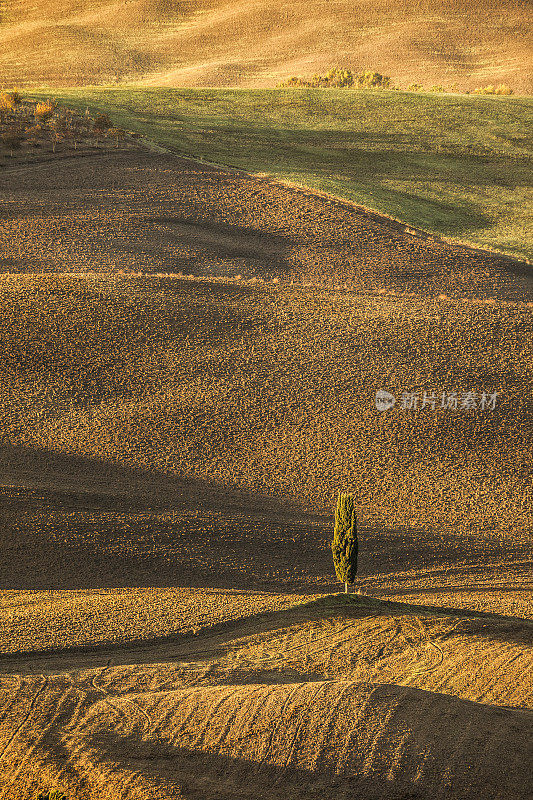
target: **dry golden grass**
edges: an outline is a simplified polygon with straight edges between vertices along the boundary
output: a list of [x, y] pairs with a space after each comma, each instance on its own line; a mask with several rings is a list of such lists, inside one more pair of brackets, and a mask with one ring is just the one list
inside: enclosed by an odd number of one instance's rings
[[528, 38], [532, 12], [521, 0], [502, 0], [465, 5], [454, 0], [424, 0], [414, 5], [403, 0], [392, 3], [380, 0], [326, 4], [320, 2], [262, 3], [239, 0], [230, 8], [223, 2], [174, 2], [94, 0], [64, 4], [49, 0], [36, 4], [10, 1], [9, 21], [0, 28], [0, 84], [23, 86], [27, 84], [66, 85], [141, 79], [160, 85], [270, 86], [292, 75], [310, 76], [337, 66], [355, 69], [371, 68], [391, 77], [403, 87], [415, 82], [471, 89], [481, 85], [506, 83], [519, 94], [532, 91]]
[[[83, 800], [90, 798], [239, 798], [254, 800], [270, 797], [309, 800], [318, 793], [322, 798], [475, 798], [527, 798], [530, 786], [522, 748], [531, 735], [533, 690], [531, 675], [532, 623], [499, 617], [383, 603], [366, 598], [351, 600], [339, 596], [234, 621], [220, 629], [204, 629], [197, 635], [123, 649], [32, 656], [26, 662], [35, 675], [20, 672], [21, 658], [0, 679], [8, 713], [0, 721], [4, 782], [0, 797], [16, 800], [45, 785], [59, 785]], [[22, 718], [25, 724], [14, 733], [14, 723]]]

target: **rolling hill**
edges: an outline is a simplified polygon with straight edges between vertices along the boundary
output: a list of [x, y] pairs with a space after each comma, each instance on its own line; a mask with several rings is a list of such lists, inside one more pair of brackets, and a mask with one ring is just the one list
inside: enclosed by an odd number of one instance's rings
[[[262, 596], [252, 592], [175, 592], [170, 608], [184, 620], [196, 605], [228, 620], [218, 626], [208, 612], [193, 635], [175, 631], [163, 641], [118, 642], [72, 650], [65, 641], [59, 651], [23, 649], [0, 659], [2, 800], [24, 800], [43, 787], [60, 786], [77, 800], [201, 800], [286, 800], [312, 800], [318, 795], [326, 800], [425, 800], [432, 798], [527, 800], [532, 786], [523, 750], [533, 734], [531, 707], [533, 692], [530, 671], [533, 623], [523, 619], [442, 608], [329, 596], [298, 604], [296, 597]], [[42, 629], [53, 620], [44, 594], [16, 598], [29, 609], [25, 620]], [[80, 606], [71, 592], [51, 599], [64, 607], [63, 632], [74, 634]], [[115, 612], [121, 602], [115, 590], [112, 597], [102, 597], [102, 608], [111, 598]], [[147, 609], [139, 594], [131, 598], [138, 608]], [[169, 592], [159, 605], [159, 617], [167, 606]], [[17, 645], [32, 647], [24, 634]], [[10, 609], [4, 601], [2, 618]]]
[[517, 94], [531, 93], [533, 86], [530, 67], [532, 54], [530, 35], [533, 14], [528, 0], [486, 0], [473, 4], [464, 0], [391, 0], [347, 0], [302, 2], [242, 0], [94, 0], [44, 0], [38, 4], [15, 0], [7, 0], [0, 32], [0, 85], [75, 85], [129, 80], [169, 86], [227, 86], [256, 87], [271, 86], [295, 74], [307, 77], [336, 65], [358, 70], [369, 67], [391, 76], [393, 83], [404, 88], [414, 82], [468, 90], [491, 83], [506, 82]]
[[[77, 135], [58, 114], [0, 163], [0, 800], [27, 800], [58, 786], [70, 800], [471, 800], [527, 800], [533, 793], [525, 750], [533, 738], [531, 547], [533, 524], [533, 284], [530, 264], [501, 253], [475, 250], [407, 225], [434, 222], [441, 233], [491, 230], [493, 204], [499, 202], [507, 241], [521, 254], [526, 243], [528, 156], [523, 129], [532, 101], [518, 98], [441, 98], [393, 92], [380, 117], [377, 94], [331, 92], [164, 90], [70, 90], [80, 114], [91, 101], [125, 127], [136, 117], [168, 147], [182, 146], [182, 156], [125, 134], [122, 140], [94, 133], [89, 114]], [[221, 46], [239, 8], [160, 3], [58, 2], [45, 6], [18, 4], [20, 25], [3, 29], [15, 42], [31, 34], [45, 63], [59, 46], [75, 77], [82, 21], [97, 72], [123, 33], [115, 64], [125, 64], [134, 42], [154, 31], [176, 44], [176, 16], [192, 38], [211, 19]], [[341, 486], [355, 491], [359, 533], [358, 594], [339, 595], [331, 559], [332, 505]], [[392, 189], [397, 220], [339, 198], [272, 180], [270, 166], [279, 159], [286, 177], [329, 190], [348, 180], [371, 197]], [[347, 174], [339, 167], [353, 140], [327, 129], [354, 112], [353, 99], [374, 113]], [[283, 117], [318, 116], [320, 130], [283, 139]], [[392, 185], [383, 150], [397, 147], [401, 178]], [[269, 26], [272, 15], [248, 4], [241, 18]], [[378, 388], [393, 392], [397, 404], [383, 413], [374, 403]], [[202, 163], [198, 156], [217, 158], [242, 158], [241, 170]], [[412, 176], [429, 191], [423, 203], [405, 184]], [[25, 104], [11, 113], [9, 125], [28, 118], [33, 111]], [[237, 126], [235, 95], [246, 95]], [[318, 186], [321, 170], [338, 183]], [[319, 160], [337, 147], [336, 160]]]
[[[425, 800], [526, 800], [532, 791], [522, 749], [532, 736], [531, 469], [532, 302], [530, 277], [510, 261], [407, 234], [400, 225], [321, 197], [147, 150], [93, 150], [84, 146], [77, 155], [61, 150], [5, 171], [5, 271], [0, 277], [0, 799], [24, 800], [56, 785], [72, 800]], [[332, 501], [341, 484], [356, 489], [360, 524], [359, 586], [364, 596], [337, 596], [330, 549]], [[384, 385], [393, 392], [490, 389], [501, 393], [494, 410], [374, 409], [375, 390]], [[197, 275], [157, 274], [165, 259], [179, 259]]]

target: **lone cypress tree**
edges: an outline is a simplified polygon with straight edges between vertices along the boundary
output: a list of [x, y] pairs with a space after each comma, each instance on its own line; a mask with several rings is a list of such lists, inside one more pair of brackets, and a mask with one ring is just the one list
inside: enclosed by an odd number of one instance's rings
[[345, 592], [348, 593], [348, 586], [353, 584], [357, 571], [358, 543], [354, 499], [352, 494], [339, 492], [335, 515], [334, 537], [331, 544], [335, 571], [338, 579], [345, 583]]

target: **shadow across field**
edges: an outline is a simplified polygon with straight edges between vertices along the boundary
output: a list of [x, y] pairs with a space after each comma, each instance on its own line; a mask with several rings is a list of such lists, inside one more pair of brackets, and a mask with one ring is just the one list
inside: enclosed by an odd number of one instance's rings
[[[131, 703], [118, 701], [115, 712], [123, 712], [118, 717], [97, 706], [61, 742], [42, 740], [39, 756], [53, 770], [59, 762], [71, 765], [65, 776], [77, 779], [77, 763], [84, 770], [84, 755], [90, 752], [94, 778], [101, 769], [113, 783], [134, 769], [145, 792], [154, 785], [188, 800], [204, 797], [284, 800], [288, 797], [310, 800], [319, 794], [324, 798], [348, 797], [363, 800], [425, 800], [432, 797], [445, 769], [452, 787], [463, 792], [454, 796], [474, 798], [478, 789], [487, 797], [504, 796], [489, 792], [494, 785], [517, 788], [525, 780], [515, 797], [527, 797], [527, 777], [516, 775], [524, 736], [531, 730], [531, 717], [522, 712], [485, 705], [411, 687], [386, 684], [319, 682], [309, 687], [272, 686], [238, 687], [228, 697], [202, 689], [189, 698], [176, 691], [168, 697], [170, 711], [162, 718], [157, 699], [153, 695]], [[494, 752], [505, 742], [503, 763], [493, 759]], [[266, 699], [283, 704], [275, 716]], [[238, 710], [241, 701], [249, 714], [244, 720]], [[431, 764], [421, 760], [419, 753], [431, 753]], [[454, 722], [464, 732], [458, 744]], [[341, 729], [344, 748], [339, 747], [337, 725]], [[257, 701], [265, 716], [256, 719]], [[327, 736], [337, 737], [336, 749]], [[450, 758], [450, 747], [461, 757]], [[206, 724], [196, 718], [203, 712]], [[495, 738], [487, 744], [488, 731]]]
[[[0, 535], [3, 557], [0, 567], [0, 589], [79, 589], [113, 587], [207, 587], [324, 593], [337, 590], [330, 554], [332, 518], [309, 511], [296, 502], [265, 495], [242, 492], [197, 479], [132, 468], [101, 461], [45, 451], [5, 446], [0, 449], [0, 463], [4, 470]], [[484, 532], [483, 536], [460, 536], [452, 532], [360, 527], [360, 585], [377, 593], [382, 578], [393, 574], [396, 580], [416, 586], [422, 576], [440, 578], [456, 570], [464, 583], [464, 569], [470, 566], [486, 579], [487, 563], [503, 560], [511, 565], [530, 556], [526, 542], [504, 540], [495, 532]], [[494, 582], [501, 590], [504, 581]]]
[[[296, 243], [290, 238], [276, 233], [258, 230], [251, 227], [205, 220], [200, 221], [170, 213], [165, 215], [140, 218], [140, 223], [157, 226], [159, 243], [172, 245], [180, 242], [198, 249], [198, 256], [215, 257], [225, 259], [247, 259], [255, 268], [268, 266], [282, 273], [290, 271], [290, 265], [285, 262], [284, 255]], [[195, 257], [189, 260], [194, 267], [191, 274], [205, 275], [205, 267], [202, 258]]]
[[[221, 275], [287, 279], [333, 283], [354, 282], [362, 290], [388, 289], [434, 295], [441, 293], [522, 301], [533, 299], [532, 270], [518, 260], [439, 241], [439, 236], [482, 237], [493, 229], [502, 205], [495, 200], [494, 214], [464, 195], [458, 208], [457, 193], [464, 194], [464, 184], [474, 174], [472, 192], [483, 195], [484, 187], [511, 181], [518, 191], [530, 176], [521, 158], [502, 155], [488, 163], [484, 155], [414, 151], [407, 154], [382, 147], [375, 151], [358, 145], [356, 132], [314, 131], [310, 139], [285, 129], [270, 144], [271, 151], [263, 159], [245, 158], [246, 167], [259, 175], [220, 168], [194, 160], [203, 152], [199, 144], [187, 154], [174, 148], [164, 152], [134, 151], [41, 165], [37, 168], [21, 167], [17, 175], [17, 192], [13, 196], [13, 169], [0, 180], [0, 194], [6, 199], [4, 272], [134, 271], [148, 274], [162, 272], [212, 276]], [[245, 129], [220, 130], [231, 142], [231, 152], [257, 146]], [[228, 152], [218, 154], [211, 133], [209, 158], [227, 162]], [[275, 181], [284, 177], [311, 187], [307, 191]], [[406, 233], [405, 224], [433, 231], [436, 235]], [[384, 209], [403, 224], [365, 208]]]
[[[255, 800], [259, 797], [267, 797], [273, 800], [285, 800], [289, 797], [299, 800], [316, 800], [318, 790], [323, 800], [349, 796], [355, 800], [380, 800], [385, 797], [389, 800], [428, 800], [428, 795], [415, 789], [412, 784], [360, 776], [345, 777], [325, 768], [315, 770], [298, 768], [292, 765], [284, 767], [241, 758], [204, 752], [200, 749], [175, 745], [161, 740], [147, 739], [135, 734], [123, 735], [110, 731], [106, 734], [97, 734], [87, 737], [85, 745], [95, 751], [105, 753], [105, 760], [130, 771], [132, 760], [148, 786], [153, 781], [170, 792], [179, 791], [182, 800], [197, 800], [201, 797], [215, 797], [221, 800], [234, 800], [237, 796], [243, 800]], [[69, 761], [70, 753], [64, 745], [55, 742], [48, 744], [50, 764]], [[263, 790], [258, 795], [258, 781]]]
[[[529, 155], [486, 151], [476, 152], [476, 146], [467, 144], [463, 147], [441, 142], [437, 135], [431, 137], [415, 134], [317, 129], [313, 130], [262, 124], [255, 129], [238, 121], [230, 125], [219, 124], [216, 129], [221, 141], [227, 145], [232, 143], [239, 160], [231, 162], [242, 169], [248, 161], [252, 169], [282, 176], [284, 172], [306, 176], [310, 185], [346, 197], [366, 197], [369, 204], [381, 204], [392, 214], [407, 223], [427, 227], [445, 236], [463, 236], [489, 228], [495, 223], [490, 215], [481, 210], [483, 204], [468, 200], [464, 191], [467, 184], [471, 194], [486, 192], [487, 186], [498, 186], [509, 189], [529, 186]], [[210, 136], [210, 159], [223, 163], [228, 161], [228, 151], [220, 152]], [[391, 185], [392, 181], [406, 182], [412, 189], [400, 189]], [[209, 134], [200, 128], [200, 153], [204, 151], [204, 139]], [[179, 156], [185, 153], [179, 147], [165, 142], [166, 146]], [[427, 186], [434, 186], [435, 197], [425, 196]], [[444, 198], [448, 194], [449, 200], [437, 198], [439, 187]], [[261, 151], [256, 147], [259, 140], [264, 144]], [[461, 192], [460, 210], [456, 197]], [[475, 152], [467, 152], [469, 145]]]

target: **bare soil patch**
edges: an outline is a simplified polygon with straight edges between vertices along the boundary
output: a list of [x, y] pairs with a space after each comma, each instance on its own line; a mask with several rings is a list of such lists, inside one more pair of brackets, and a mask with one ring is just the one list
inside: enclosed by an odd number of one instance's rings
[[409, 233], [404, 225], [344, 202], [260, 178], [160, 153], [141, 151], [136, 144], [131, 152], [115, 152], [112, 147], [81, 159], [55, 160], [27, 168], [20, 166], [0, 174], [0, 196], [3, 200], [0, 269], [6, 272], [141, 272], [252, 278], [344, 286], [357, 291], [391, 291], [527, 301], [533, 300], [533, 280], [530, 266], [513, 259], [449, 244], [422, 233]]

